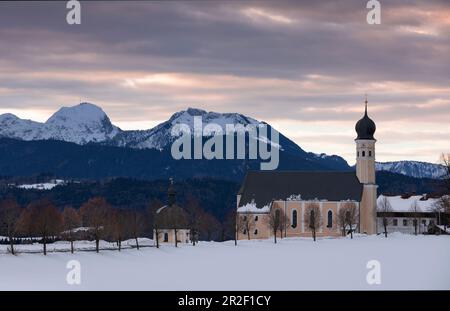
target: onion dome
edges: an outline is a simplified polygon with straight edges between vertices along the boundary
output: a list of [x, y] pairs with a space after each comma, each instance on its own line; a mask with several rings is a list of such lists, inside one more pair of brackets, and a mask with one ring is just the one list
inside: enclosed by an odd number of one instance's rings
[[355, 129], [357, 133], [357, 138], [355, 139], [360, 139], [375, 140], [374, 136], [373, 136], [376, 130], [376, 126], [374, 121], [368, 117], [367, 110], [367, 99], [365, 102], [365, 113], [363, 117], [356, 124]]

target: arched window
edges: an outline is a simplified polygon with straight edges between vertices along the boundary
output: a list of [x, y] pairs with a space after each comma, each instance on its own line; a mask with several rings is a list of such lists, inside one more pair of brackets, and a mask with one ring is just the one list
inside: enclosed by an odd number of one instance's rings
[[293, 210], [292, 213], [292, 221], [291, 226], [292, 228], [296, 228], [297, 226], [297, 210]]
[[258, 216], [255, 216], [254, 220], [256, 221], [254, 222], [258, 221]]
[[168, 242], [168, 233], [166, 233], [168, 232], [164, 233], [164, 242]]
[[254, 235], [257, 235], [258, 234], [258, 230], [256, 228], [254, 231]]
[[370, 149], [369, 151], [369, 157], [373, 156], [372, 155], [372, 151]]
[[327, 228], [332, 228], [333, 218], [333, 214], [331, 210], [329, 212], [328, 210], [327, 219]]
[[362, 151], [362, 157], [365, 157], [365, 151]]

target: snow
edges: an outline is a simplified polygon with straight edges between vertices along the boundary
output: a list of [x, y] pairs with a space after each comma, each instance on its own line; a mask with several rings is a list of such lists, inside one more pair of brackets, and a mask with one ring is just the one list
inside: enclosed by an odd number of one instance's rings
[[446, 227], [442, 225], [436, 225], [437, 227], [443, 231], [447, 232], [445, 233], [450, 233], [450, 227]]
[[[59, 252], [50, 253], [46, 256], [39, 254], [0, 255], [0, 262], [2, 269], [0, 280], [0, 290], [205, 290], [387, 290], [450, 290], [450, 268], [448, 264], [450, 257], [450, 236], [415, 236], [394, 233], [387, 236], [368, 236], [356, 235], [354, 239], [346, 238], [324, 238], [314, 242], [309, 238], [291, 238], [279, 240], [277, 244], [270, 240], [239, 241], [236, 248], [233, 241], [222, 242], [201, 242], [196, 246], [181, 244], [176, 248], [172, 245], [164, 245], [160, 248], [146, 247], [139, 250], [127, 249], [122, 251], [78, 252], [74, 254]], [[66, 284], [67, 264], [70, 260], [78, 260], [81, 265], [81, 285]], [[369, 285], [366, 281], [368, 270], [365, 265], [372, 260], [379, 260], [381, 272], [381, 285]], [[0, 249], [5, 249], [6, 245], [0, 245]]]
[[[88, 103], [82, 103], [72, 107], [63, 107], [56, 112], [44, 123], [35, 122], [30, 120], [23, 120], [12, 114], [0, 115], [0, 136], [26, 140], [42, 140], [53, 139], [82, 144], [93, 142], [109, 142], [113, 145], [142, 149], [154, 149], [161, 150], [174, 140], [171, 134], [172, 127], [177, 124], [187, 124], [194, 134], [194, 116], [201, 116], [204, 128], [209, 122], [219, 125], [225, 133], [227, 124], [239, 125], [258, 125], [263, 123], [238, 113], [224, 113], [208, 112], [204, 110], [192, 108], [175, 113], [170, 119], [149, 130], [139, 130], [123, 131], [113, 125], [104, 111], [98, 106]], [[282, 148], [277, 143], [270, 142], [273, 147]]]
[[[416, 201], [417, 202], [421, 212], [430, 212], [436, 203], [438, 199], [429, 198], [429, 199], [423, 201], [421, 200], [422, 196], [420, 195], [416, 195], [410, 197], [406, 199], [401, 198], [401, 196], [386, 196], [391, 205], [394, 212], [410, 212], [412, 204]], [[379, 204], [384, 196], [380, 195], [377, 200], [377, 204]]]
[[237, 212], [240, 213], [266, 213], [270, 212], [270, 206], [268, 205], [263, 206], [262, 208], [258, 208], [255, 203], [248, 203], [244, 205], [239, 207], [238, 206]]
[[11, 114], [4, 114], [0, 116], [0, 136], [28, 140], [45, 140], [52, 139], [59, 140], [81, 144], [85, 144], [89, 142], [101, 142], [112, 138], [120, 132], [121, 130], [113, 125], [103, 110], [99, 107], [89, 103], [82, 103], [72, 107], [63, 107], [55, 113], [44, 123], [35, 122], [30, 120], [23, 120]]
[[375, 163], [377, 171], [387, 171], [401, 174], [418, 178], [432, 178], [436, 179], [443, 178], [446, 174], [446, 170], [444, 166], [439, 164], [430, 163], [417, 161], [397, 161], [393, 162], [379, 162]]
[[65, 183], [65, 181], [63, 180], [56, 180], [53, 182], [46, 183], [28, 184], [18, 185], [17, 188], [26, 189], [49, 190], [50, 190], [59, 185], [61, 185]]

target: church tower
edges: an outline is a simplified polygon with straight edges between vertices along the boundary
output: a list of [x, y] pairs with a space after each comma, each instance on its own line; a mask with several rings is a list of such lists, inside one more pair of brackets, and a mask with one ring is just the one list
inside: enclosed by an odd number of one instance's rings
[[365, 115], [356, 124], [355, 129], [357, 133], [356, 144], [356, 174], [359, 180], [363, 185], [363, 193], [360, 206], [360, 233], [375, 234], [376, 232], [376, 212], [377, 208], [376, 204], [377, 194], [377, 188], [375, 174], [375, 146], [376, 140], [373, 136], [376, 130], [376, 126], [373, 120], [368, 117], [367, 106], [367, 98], [365, 104]]

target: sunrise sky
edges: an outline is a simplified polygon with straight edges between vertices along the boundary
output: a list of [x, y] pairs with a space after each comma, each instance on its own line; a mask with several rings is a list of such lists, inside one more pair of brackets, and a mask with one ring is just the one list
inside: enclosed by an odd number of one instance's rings
[[450, 1], [381, 1], [381, 25], [369, 25], [366, 21], [366, 1], [296, 1], [287, 2], [280, 1], [122, 2], [82, 2], [82, 25], [66, 24], [66, 2], [0, 2], [0, 113], [11, 112], [22, 118], [44, 121], [61, 106], [72, 106], [84, 100], [101, 106], [115, 124], [124, 129], [147, 129], [169, 118], [174, 112], [191, 107], [220, 112], [238, 112], [269, 123], [308, 151], [342, 155], [352, 165], [354, 161], [354, 123], [363, 115], [364, 94], [368, 92], [370, 117], [377, 123], [377, 161], [406, 160], [438, 161], [441, 152], [450, 152]]

